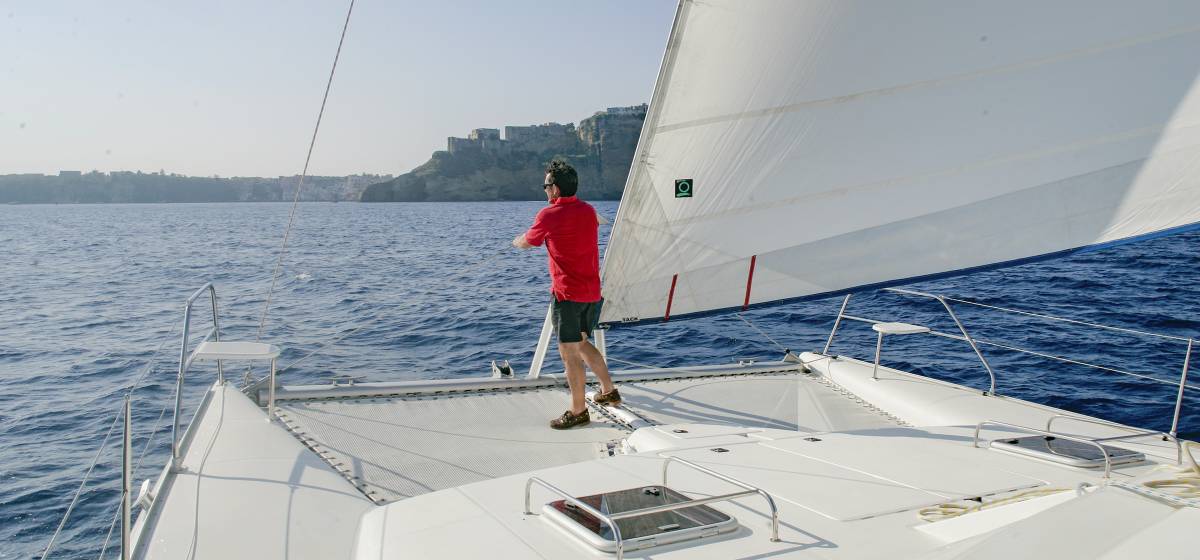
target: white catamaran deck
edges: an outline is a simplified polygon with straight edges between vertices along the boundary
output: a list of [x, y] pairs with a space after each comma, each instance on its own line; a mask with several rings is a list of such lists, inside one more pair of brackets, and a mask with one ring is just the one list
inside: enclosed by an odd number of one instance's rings
[[[526, 515], [520, 497], [532, 475], [575, 496], [660, 484], [666, 457], [682, 458], [768, 492], [778, 505], [781, 542], [768, 540], [769, 510], [760, 495], [711, 504], [738, 520], [734, 533], [626, 552], [627, 557], [680, 558], [900, 558], [904, 557], [991, 558], [1015, 535], [1035, 535], [1040, 547], [1060, 558], [1102, 558], [1108, 544], [1146, 540], [1197, 520], [1197, 509], [1147, 497], [1137, 490], [1139, 478], [1169, 476], [1157, 466], [1177, 463], [1175, 445], [1150, 436], [1119, 445], [1145, 453], [1149, 461], [1112, 467], [1112, 484], [1090, 494], [1078, 485], [1103, 485], [1100, 469], [1080, 469], [973, 445], [974, 424], [988, 419], [1039, 427], [1061, 411], [884, 368], [876, 381], [864, 361], [804, 354], [807, 365], [783, 362], [615, 373], [626, 404], [606, 414], [594, 408], [592, 426], [557, 433], [544, 425], [569, 399], [559, 379], [488, 379], [281, 388], [279, 420], [268, 423], [264, 410], [230, 385], [215, 386], [184, 443], [183, 472], [165, 477], [167, 489], [156, 489], [155, 506], [138, 520], [140, 558], [471, 558], [500, 555], [506, 558], [595, 557], [602, 554], [542, 517], [542, 505], [558, 497], [537, 485], [532, 488], [532, 514]], [[1072, 489], [957, 519], [928, 524], [917, 516], [919, 509], [945, 503], [967, 503], [1045, 488]], [[726, 493], [736, 486], [677, 465], [667, 485], [696, 498]], [[1072, 421], [1068, 432], [1093, 437], [1128, 433], [1125, 428]], [[1033, 520], [1071, 510], [1066, 532]], [[1020, 431], [998, 426], [983, 429], [984, 441]], [[1094, 527], [1105, 527], [1105, 535], [1082, 546], [1077, 540]]]
[[134, 531], [139, 545], [136, 558], [347, 558], [347, 543], [353, 542], [359, 517], [371, 508], [373, 504], [323, 461], [280, 428], [280, 423], [267, 421], [264, 411], [231, 385], [219, 385], [207, 393], [193, 425], [189, 430], [179, 472], [164, 475], [153, 492], [154, 506], [139, 516]]
[[[404, 389], [394, 384], [360, 384], [342, 389], [365, 395], [345, 398], [290, 398], [321, 389], [309, 388], [281, 391], [280, 417], [289, 429], [372, 500], [381, 503], [502, 476], [610, 456], [636, 427], [647, 424], [725, 424], [736, 427], [812, 431], [850, 430], [898, 425], [896, 420], [863, 405], [819, 379], [799, 372], [799, 365], [785, 362], [725, 367], [726, 375], [714, 375], [710, 367], [688, 376], [632, 372], [614, 375], [625, 400], [622, 414], [613, 415], [593, 405], [591, 425], [562, 432], [548, 429], [547, 421], [560, 414], [569, 401], [569, 392], [559, 385], [507, 390], [484, 389], [429, 393], [386, 394]], [[752, 373], [781, 370], [785, 373]]]

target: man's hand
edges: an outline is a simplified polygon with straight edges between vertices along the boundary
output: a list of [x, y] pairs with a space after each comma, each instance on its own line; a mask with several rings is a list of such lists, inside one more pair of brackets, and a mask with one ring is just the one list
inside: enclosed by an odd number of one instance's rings
[[513, 246], [519, 249], [529, 249], [533, 247], [533, 245], [527, 242], [523, 233], [514, 238], [512, 242]]

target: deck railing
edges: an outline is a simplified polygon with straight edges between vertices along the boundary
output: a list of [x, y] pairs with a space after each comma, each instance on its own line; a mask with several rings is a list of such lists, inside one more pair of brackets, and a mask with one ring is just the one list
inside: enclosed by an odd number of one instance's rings
[[[196, 290], [185, 302], [180, 352], [179, 358], [172, 430], [171, 462], [175, 464], [179, 459], [179, 434], [183, 389], [186, 373], [192, 362], [188, 351], [191, 319], [193, 306], [197, 299], [206, 293], [210, 296], [213, 326], [200, 342], [202, 343], [211, 339], [215, 341], [220, 341], [217, 296], [215, 286], [210, 282]], [[218, 382], [224, 381], [223, 372], [220, 362], [218, 362]]]
[[[168, 340], [164, 341], [152, 354], [143, 372], [130, 386], [122, 401], [121, 406], [101, 443], [91, 464], [86, 470], [67, 508], [39, 558], [46, 560], [54, 550], [57, 540], [70, 519], [106, 447], [118, 424], [122, 426], [121, 461], [121, 473], [119, 499], [109, 530], [101, 548], [100, 557], [104, 556], [114, 529], [119, 523], [120, 557], [127, 560], [131, 555], [132, 508], [134, 504], [133, 486], [133, 476], [158, 432], [159, 424], [155, 424], [146, 435], [147, 440], [137, 461], [133, 461], [132, 436], [133, 432], [131, 406], [132, 394], [150, 372]], [[184, 377], [192, 359], [188, 353], [190, 326], [194, 304], [205, 292], [210, 296], [213, 326], [200, 342], [211, 340], [216, 341], [220, 338], [216, 289], [211, 283], [207, 283], [186, 299], [182, 321], [182, 332], [172, 428], [171, 456], [168, 460], [168, 468], [173, 467], [178, 460], [180, 417]], [[223, 381], [223, 372], [218, 362], [218, 379]], [[162, 420], [166, 412], [165, 406], [158, 418]], [[179, 324], [171, 329], [172, 334]]]
[[[1177, 434], [1186, 389], [1200, 390], [1197, 386], [1187, 383], [1190, 359], [1194, 342], [1193, 337], [1183, 337], [1126, 328], [991, 305], [935, 294], [900, 288], [887, 288], [882, 291], [901, 295], [935, 300], [941, 304], [958, 329], [958, 334], [929, 329], [926, 334], [967, 342], [988, 374], [988, 395], [995, 395], [997, 384], [995, 372], [981, 350], [980, 346], [987, 346], [1124, 375], [1174, 387], [1177, 391], [1169, 435], [1174, 438]], [[1174, 341], [1185, 345], [1182, 366], [1178, 381], [1168, 381], [1149, 375], [1046, 353], [1016, 346], [973, 337], [955, 312], [952, 303], [977, 307], [1005, 313], [1025, 316], [1124, 334]], [[822, 352], [827, 355], [844, 320], [874, 324], [888, 322], [872, 318], [846, 314], [851, 296], [846, 294]]]

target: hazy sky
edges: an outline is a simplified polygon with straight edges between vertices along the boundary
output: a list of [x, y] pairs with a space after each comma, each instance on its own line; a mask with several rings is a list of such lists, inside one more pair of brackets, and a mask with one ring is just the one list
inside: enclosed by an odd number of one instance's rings
[[[337, 0], [77, 0], [0, 0], [0, 174], [66, 170], [164, 170], [191, 175], [292, 175], [300, 171], [348, 2]], [[311, 166], [311, 174], [402, 173], [423, 162], [451, 136], [465, 136], [471, 128], [547, 122], [575, 122], [604, 107], [648, 102], [676, 6], [674, 0], [542, 1], [357, 0]]]

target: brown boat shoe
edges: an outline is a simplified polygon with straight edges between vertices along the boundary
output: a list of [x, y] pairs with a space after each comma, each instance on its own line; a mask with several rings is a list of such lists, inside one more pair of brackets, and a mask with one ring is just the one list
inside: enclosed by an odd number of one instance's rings
[[593, 401], [598, 404], [615, 407], [621, 405], [621, 397], [617, 388], [615, 386], [610, 392], [598, 392], [593, 396]]
[[568, 410], [559, 417], [550, 422], [550, 427], [554, 429], [562, 430], [590, 423], [589, 411], [585, 410], [577, 415]]

